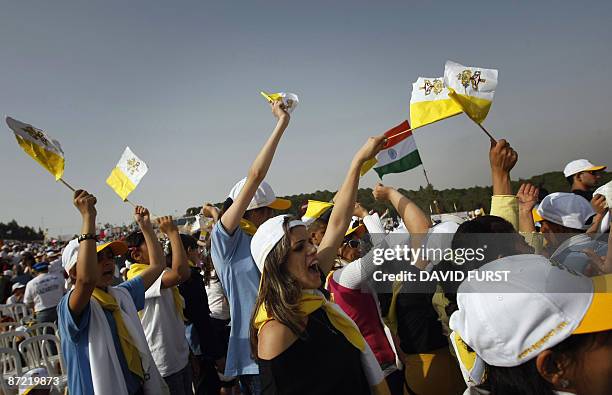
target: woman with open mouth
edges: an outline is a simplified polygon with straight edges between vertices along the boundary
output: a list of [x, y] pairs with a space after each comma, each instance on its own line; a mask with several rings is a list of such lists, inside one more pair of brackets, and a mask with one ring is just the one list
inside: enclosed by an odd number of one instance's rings
[[[263, 394], [291, 394], [306, 393], [329, 394], [347, 393], [356, 394], [387, 394], [388, 389], [378, 362], [356, 325], [336, 304], [329, 302], [319, 289], [322, 284], [321, 277], [327, 274], [333, 266], [335, 257], [344, 237], [354, 206], [359, 179], [359, 173], [363, 163], [377, 154], [385, 143], [385, 136], [373, 137], [355, 154], [346, 178], [337, 195], [335, 206], [328, 223], [327, 229], [318, 249], [310, 242], [305, 223], [285, 215], [273, 217], [262, 224], [252, 238], [251, 251], [254, 260], [262, 274], [259, 291], [251, 323], [251, 348], [258, 361]], [[306, 375], [304, 367], [309, 367]]]

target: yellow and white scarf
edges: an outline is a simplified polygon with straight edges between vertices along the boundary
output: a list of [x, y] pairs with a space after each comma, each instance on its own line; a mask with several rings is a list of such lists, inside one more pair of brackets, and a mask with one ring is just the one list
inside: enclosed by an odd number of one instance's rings
[[[309, 290], [303, 292], [300, 302], [300, 310], [304, 315], [308, 315], [320, 308], [325, 312], [329, 320], [334, 327], [343, 334], [348, 341], [355, 347], [361, 351], [361, 360], [364, 371], [373, 393], [378, 395], [389, 394], [389, 390], [382, 371], [373, 353], [360, 332], [357, 326], [337, 304], [328, 302], [323, 295], [323, 294], [316, 290]], [[259, 332], [265, 323], [274, 319], [267, 312], [263, 303], [258, 310], [254, 322], [255, 327]]]
[[120, 287], [109, 287], [107, 291], [96, 289], [90, 301], [90, 321], [88, 341], [88, 351], [90, 368], [94, 393], [99, 394], [106, 394], [127, 395], [128, 391], [107, 319], [104, 313], [105, 309], [112, 312], [116, 325], [121, 347], [130, 371], [143, 378], [143, 390], [146, 395], [157, 395], [170, 393], [166, 384], [161, 376], [153, 359], [133, 301], [127, 290]]

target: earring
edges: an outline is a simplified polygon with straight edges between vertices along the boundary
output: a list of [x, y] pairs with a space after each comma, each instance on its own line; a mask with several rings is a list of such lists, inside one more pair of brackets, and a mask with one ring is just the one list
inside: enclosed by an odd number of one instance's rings
[[570, 384], [569, 380], [565, 379], [561, 379], [560, 382], [561, 387], [564, 389], [568, 388]]

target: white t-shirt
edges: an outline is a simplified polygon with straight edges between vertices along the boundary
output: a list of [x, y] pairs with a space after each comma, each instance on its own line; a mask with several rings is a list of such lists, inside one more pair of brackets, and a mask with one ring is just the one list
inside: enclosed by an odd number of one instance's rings
[[64, 294], [64, 279], [52, 273], [42, 273], [37, 276], [26, 284], [24, 299], [24, 303], [27, 304], [34, 303], [34, 312], [40, 312], [40, 311], [56, 307]]
[[15, 304], [22, 303], [22, 300], [17, 300], [16, 295], [12, 295], [7, 298], [6, 303], [7, 305], [11, 304]]
[[145, 306], [141, 315], [141, 320], [145, 335], [154, 360], [162, 376], [166, 377], [182, 370], [188, 364], [189, 348], [185, 335], [185, 327], [176, 309], [171, 288], [162, 289], [161, 281], [163, 273], [145, 293]]
[[205, 287], [208, 299], [209, 308], [211, 312], [210, 317], [221, 320], [226, 320], [230, 319], [229, 305], [222, 286], [220, 281], [211, 280], [209, 285]]

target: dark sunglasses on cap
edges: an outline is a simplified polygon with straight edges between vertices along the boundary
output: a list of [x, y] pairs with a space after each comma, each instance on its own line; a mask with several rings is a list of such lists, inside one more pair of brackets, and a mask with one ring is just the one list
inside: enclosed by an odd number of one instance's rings
[[359, 248], [361, 244], [361, 240], [357, 239], [351, 239], [344, 243], [346, 245], [347, 245], [351, 248]]

